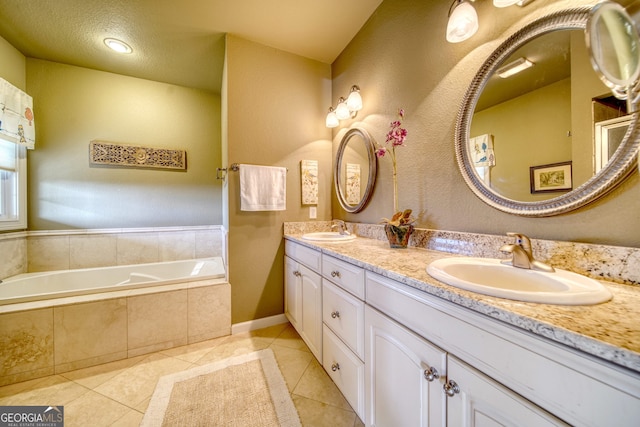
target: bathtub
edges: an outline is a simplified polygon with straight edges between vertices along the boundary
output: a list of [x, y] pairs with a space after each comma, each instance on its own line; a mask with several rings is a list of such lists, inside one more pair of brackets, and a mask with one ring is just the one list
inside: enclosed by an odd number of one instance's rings
[[224, 278], [226, 274], [222, 258], [218, 257], [211, 258], [132, 265], [58, 271], [20, 274], [0, 281], [0, 305], [65, 297], [100, 293], [194, 281], [218, 278]]
[[132, 357], [228, 335], [231, 331], [231, 291], [222, 257], [134, 265], [21, 274], [5, 279], [0, 285], [0, 343], [5, 343], [0, 354], [0, 386]]

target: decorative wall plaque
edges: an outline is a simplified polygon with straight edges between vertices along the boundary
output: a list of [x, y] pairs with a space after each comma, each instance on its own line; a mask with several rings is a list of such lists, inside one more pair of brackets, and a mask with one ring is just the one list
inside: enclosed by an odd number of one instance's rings
[[126, 145], [102, 141], [90, 141], [89, 150], [90, 164], [99, 165], [169, 169], [173, 169], [186, 170], [186, 151], [169, 149], [153, 148], [130, 145]]

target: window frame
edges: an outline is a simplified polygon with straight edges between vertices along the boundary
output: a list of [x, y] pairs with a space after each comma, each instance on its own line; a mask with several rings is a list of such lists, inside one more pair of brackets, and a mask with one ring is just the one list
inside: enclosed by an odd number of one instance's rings
[[[0, 231], [17, 231], [27, 229], [27, 151], [26, 147], [14, 143], [3, 138], [0, 138], [1, 142], [16, 145], [16, 165], [15, 169], [17, 184], [17, 197], [16, 204], [17, 214], [14, 219], [0, 219]], [[0, 204], [4, 204], [5, 200], [0, 200]], [[0, 193], [1, 198], [2, 193]]]

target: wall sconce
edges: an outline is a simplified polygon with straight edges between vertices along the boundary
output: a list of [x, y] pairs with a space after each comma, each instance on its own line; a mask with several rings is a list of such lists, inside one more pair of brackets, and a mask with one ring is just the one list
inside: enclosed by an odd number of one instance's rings
[[449, 43], [457, 43], [466, 40], [475, 34], [479, 27], [478, 18], [477, 13], [471, 3], [464, 0], [454, 0], [449, 10], [448, 17], [448, 22], [446, 32], [446, 38]]
[[353, 85], [347, 98], [341, 97], [338, 100], [337, 108], [330, 107], [329, 112], [326, 117], [326, 127], [332, 128], [338, 126], [340, 120], [344, 120], [350, 118], [354, 119], [357, 115], [357, 112], [363, 108], [362, 98], [359, 92], [360, 88], [356, 85]]
[[[448, 16], [448, 20], [446, 32], [446, 40], [451, 43], [457, 43], [468, 39], [476, 33], [479, 28], [477, 12], [471, 3], [477, 0], [454, 0], [449, 9]], [[512, 5], [525, 6], [534, 0], [493, 0], [493, 5], [498, 8], [504, 8]]]

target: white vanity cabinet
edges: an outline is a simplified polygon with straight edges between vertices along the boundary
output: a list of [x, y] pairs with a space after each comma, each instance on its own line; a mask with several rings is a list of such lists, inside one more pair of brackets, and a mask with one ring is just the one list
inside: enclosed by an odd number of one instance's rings
[[323, 301], [322, 305], [323, 335], [323, 367], [340, 390], [346, 399], [360, 418], [364, 419], [365, 378], [364, 353], [364, 270], [358, 267], [327, 255], [323, 253], [322, 260], [323, 289], [322, 293]]
[[[411, 396], [399, 393], [386, 396], [391, 402], [382, 399], [374, 393], [384, 392], [386, 385], [372, 391], [370, 384], [376, 384], [378, 375], [389, 376], [385, 369], [397, 369], [394, 365], [386, 367], [376, 361], [378, 349], [372, 343], [384, 329], [369, 320], [370, 306], [378, 310], [378, 315], [397, 322], [394, 333], [388, 333], [398, 348], [418, 339], [426, 345], [441, 348], [446, 354], [446, 368], [440, 372], [442, 390], [446, 395], [446, 426], [553, 425], [608, 426], [636, 426], [640, 417], [640, 376], [602, 362], [539, 337], [374, 273], [367, 272], [366, 288], [367, 292], [366, 333], [367, 397], [366, 424], [372, 426], [399, 425], [408, 416], [398, 408], [388, 423], [376, 422], [374, 417], [380, 414], [390, 417], [389, 412], [405, 403]], [[420, 362], [418, 357], [413, 357], [414, 368], [403, 374], [406, 378], [394, 378], [396, 388], [410, 380], [418, 382], [417, 366]], [[411, 405], [414, 419], [419, 419], [422, 408], [415, 402]], [[404, 350], [405, 358], [416, 351]], [[382, 410], [377, 407], [382, 404], [388, 409]], [[418, 389], [415, 385], [411, 394]]]
[[321, 257], [320, 252], [292, 242], [285, 241], [285, 315], [320, 363], [322, 363], [322, 281], [320, 273]]
[[444, 426], [446, 418], [446, 397], [443, 391], [443, 380], [446, 376], [446, 353], [367, 305], [365, 312], [366, 373], [365, 378], [366, 402], [366, 425], [379, 427], [390, 426]]

